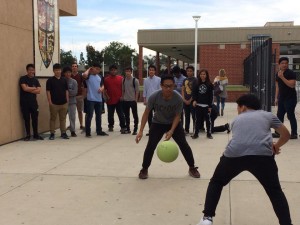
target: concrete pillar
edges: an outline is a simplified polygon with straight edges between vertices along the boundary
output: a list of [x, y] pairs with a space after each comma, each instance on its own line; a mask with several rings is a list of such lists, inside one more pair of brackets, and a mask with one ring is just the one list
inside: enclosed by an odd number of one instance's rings
[[143, 46], [139, 46], [139, 50], [138, 65], [138, 77], [140, 85], [143, 85], [143, 71], [144, 67], [143, 56]]
[[159, 75], [160, 73], [160, 61], [159, 52], [156, 52], [156, 69], [157, 67], [156, 75]]
[[168, 56], [168, 65], [167, 63], [168, 74], [172, 73], [171, 72], [171, 56]]

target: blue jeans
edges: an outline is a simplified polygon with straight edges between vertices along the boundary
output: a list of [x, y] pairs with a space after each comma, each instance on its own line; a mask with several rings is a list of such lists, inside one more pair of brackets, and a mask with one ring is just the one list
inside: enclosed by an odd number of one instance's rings
[[278, 168], [275, 161], [274, 156], [268, 156], [250, 155], [252, 156], [247, 156], [231, 158], [223, 156], [220, 159], [220, 161], [216, 168], [212, 178], [211, 179], [207, 190], [204, 209], [203, 212], [205, 216], [215, 216], [216, 208], [220, 198], [223, 187], [227, 185], [231, 180], [239, 174], [244, 171], [248, 171], [256, 177], [265, 190], [273, 206], [275, 213], [278, 218], [280, 225], [292, 225], [288, 203], [286, 198], [281, 188], [278, 175]]
[[289, 118], [291, 129], [291, 135], [297, 135], [297, 123], [295, 115], [295, 108], [297, 103], [297, 99], [295, 98], [291, 98], [293, 99], [283, 99], [285, 100], [279, 99], [278, 101], [278, 105], [277, 116], [282, 123], [284, 122], [284, 117], [286, 113], [287, 115], [288, 120]]
[[217, 105], [218, 113], [220, 112], [220, 102], [221, 104], [221, 109], [223, 109], [224, 111], [225, 103], [226, 98], [220, 97], [221, 96], [216, 96]]
[[101, 132], [102, 130], [101, 124], [102, 122], [101, 118], [102, 112], [102, 102], [98, 102], [92, 101], [87, 100], [86, 103], [86, 110], [87, 110], [85, 119], [86, 131], [86, 135], [90, 135], [91, 133], [91, 121], [93, 117], [93, 113], [95, 110], [96, 120], [96, 130], [97, 134]]

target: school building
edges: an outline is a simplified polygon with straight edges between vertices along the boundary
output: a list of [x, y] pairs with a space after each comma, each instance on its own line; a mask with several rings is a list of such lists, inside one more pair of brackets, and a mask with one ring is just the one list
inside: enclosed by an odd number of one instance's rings
[[[77, 16], [77, 0], [2, 0], [0, 3], [0, 65], [1, 71], [0, 82], [2, 86], [0, 89], [0, 100], [1, 104], [0, 117], [0, 145], [14, 141], [24, 137], [24, 124], [21, 113], [19, 101], [19, 86], [18, 84], [20, 76], [26, 74], [25, 66], [29, 63], [35, 63], [37, 72], [45, 63], [52, 72], [52, 62], [49, 66], [49, 57], [50, 53], [55, 54], [50, 56], [58, 60], [53, 63], [57, 63], [59, 59], [59, 51], [53, 51], [53, 36], [51, 30], [56, 31], [55, 48], [59, 50], [59, 16]], [[40, 77], [39, 80], [42, 87], [41, 94], [38, 95], [38, 100], [40, 112], [39, 115], [39, 131], [49, 131], [49, 108], [45, 91], [47, 77]], [[34, 18], [34, 8], [38, 7], [41, 12], [50, 11], [55, 12], [53, 17], [44, 17], [42, 16]], [[46, 23], [48, 32], [43, 33], [34, 29], [36, 21], [39, 20], [41, 25]], [[36, 62], [36, 56], [42, 56], [43, 53], [48, 58], [43, 58], [43, 65]], [[37, 47], [37, 42], [39, 42], [43, 50], [39, 54]], [[41, 37], [41, 41], [37, 40], [34, 35]], [[48, 37], [41, 35], [48, 34]], [[42, 37], [44, 38], [42, 43]], [[49, 74], [53, 75], [53, 72]]]
[[[272, 38], [272, 47], [274, 55], [274, 62], [277, 62], [280, 56], [287, 56], [290, 61], [290, 68], [299, 74], [300, 70], [300, 26], [295, 26], [293, 21], [287, 22], [267, 22], [263, 27], [239, 27], [217, 28], [198, 28], [197, 53], [198, 70], [204, 68], [208, 70], [212, 81], [218, 73], [219, 69], [224, 68], [228, 75], [230, 85], [243, 85], [244, 67], [244, 61], [259, 44], [263, 40]], [[191, 29], [161, 29], [139, 30], [137, 36], [139, 48], [139, 64], [138, 68], [140, 81], [142, 81], [142, 74], [145, 69], [145, 65], [143, 61], [143, 49], [146, 48], [155, 51], [158, 58], [159, 54], [167, 55], [169, 59], [173, 58], [177, 59], [179, 66], [184, 69], [187, 65], [194, 65], [195, 41], [195, 28]], [[240, 93], [238, 88], [236, 91], [230, 91], [228, 100], [233, 102]], [[156, 63], [157, 69], [161, 66], [158, 59]], [[165, 66], [170, 70], [170, 64]]]

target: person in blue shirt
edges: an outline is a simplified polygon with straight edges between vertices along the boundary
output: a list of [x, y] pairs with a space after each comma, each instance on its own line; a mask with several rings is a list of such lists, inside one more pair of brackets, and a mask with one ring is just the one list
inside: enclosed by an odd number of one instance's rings
[[[156, 73], [156, 67], [153, 65], [149, 65], [148, 70], [148, 76], [144, 81], [143, 97], [144, 101], [144, 105], [147, 105], [148, 100], [151, 95], [156, 91], [161, 89], [160, 82], [161, 82], [161, 78], [155, 75]], [[148, 121], [149, 130], [150, 129], [152, 121], [153, 115], [153, 110], [152, 110], [149, 112]], [[145, 135], [147, 136], [150, 134], [148, 133]]]
[[87, 102], [86, 100], [87, 105], [86, 109], [87, 109], [85, 120], [86, 128], [86, 137], [90, 138], [91, 136], [91, 121], [93, 117], [93, 112], [95, 109], [96, 121], [96, 132], [98, 136], [108, 136], [108, 134], [102, 131], [102, 125], [101, 127], [102, 119], [102, 108], [103, 104], [102, 103], [103, 99], [102, 96], [104, 89], [103, 79], [99, 76], [100, 70], [101, 72], [101, 67], [99, 63], [94, 63], [92, 67], [87, 70], [83, 75], [87, 88]]

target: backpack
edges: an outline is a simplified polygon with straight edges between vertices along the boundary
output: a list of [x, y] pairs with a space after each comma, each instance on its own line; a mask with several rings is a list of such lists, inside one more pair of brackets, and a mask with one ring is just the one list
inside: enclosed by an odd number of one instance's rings
[[[136, 93], [136, 89], [135, 82], [136, 78], [134, 76], [133, 78], [133, 84], [134, 90]], [[123, 83], [124, 91], [125, 93], [125, 84], [124, 86], [125, 82], [125, 78], [126, 80], [125, 76], [123, 79]], [[140, 93], [138, 93], [138, 99], [140, 97]]]
[[[136, 91], [135, 83], [135, 79], [137, 78], [133, 77], [133, 83], [134, 91]], [[123, 86], [125, 89], [125, 85], [124, 84], [125, 84], [125, 80], [126, 78], [124, 76], [123, 80]]]

